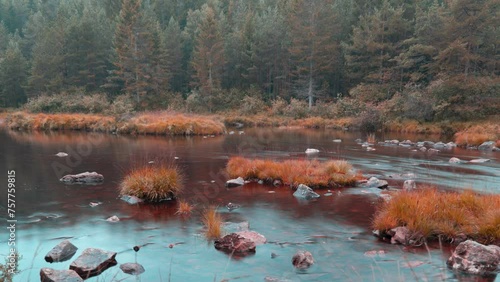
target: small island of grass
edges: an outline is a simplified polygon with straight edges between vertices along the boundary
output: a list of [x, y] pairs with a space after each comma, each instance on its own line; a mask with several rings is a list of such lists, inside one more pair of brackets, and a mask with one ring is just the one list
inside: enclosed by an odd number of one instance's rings
[[280, 181], [284, 184], [295, 187], [301, 184], [316, 188], [326, 188], [352, 186], [360, 177], [353, 172], [351, 164], [344, 160], [337, 160], [324, 162], [320, 162], [316, 160], [288, 160], [280, 162], [271, 160], [252, 159], [248, 159], [240, 157], [234, 157], [229, 160], [226, 168], [230, 177], [242, 177], [248, 180], [261, 180], [267, 183], [272, 183], [276, 180]]
[[500, 195], [483, 195], [477, 194], [472, 191], [456, 192], [441, 192], [431, 186], [411, 191], [402, 191], [395, 194], [390, 201], [382, 203], [376, 214], [372, 226], [383, 233], [395, 227], [404, 226], [411, 232], [420, 236], [425, 240], [441, 238], [451, 242], [457, 238], [466, 237], [484, 243], [500, 244]]
[[126, 175], [120, 186], [120, 195], [125, 195], [134, 196], [139, 198], [148, 202], [158, 202], [160, 201], [174, 198], [178, 196], [182, 189], [182, 177], [180, 172], [177, 167], [159, 166], [155, 167], [151, 166], [148, 166], [134, 169]]

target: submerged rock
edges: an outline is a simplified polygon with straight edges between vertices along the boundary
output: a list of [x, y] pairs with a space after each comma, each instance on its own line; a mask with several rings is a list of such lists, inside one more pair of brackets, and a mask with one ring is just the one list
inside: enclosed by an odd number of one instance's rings
[[236, 178], [238, 179], [231, 179], [227, 181], [226, 182], [225, 186], [229, 188], [241, 186], [245, 184], [245, 182], [243, 178], [241, 177]]
[[471, 274], [485, 275], [499, 271], [500, 259], [500, 247], [492, 245], [487, 246], [471, 240], [467, 240], [467, 241], [460, 243], [447, 261], [448, 266], [453, 269]]
[[246, 254], [255, 253], [256, 245], [253, 241], [237, 234], [238, 233], [232, 233], [214, 241], [214, 246], [216, 249], [227, 253]]
[[301, 184], [300, 184], [297, 189], [293, 194], [294, 197], [301, 199], [311, 200], [312, 199], [318, 198], [321, 196], [315, 192], [309, 187], [305, 185]]
[[453, 157], [451, 159], [450, 157], [449, 163], [460, 163], [461, 161], [459, 158]]
[[390, 237], [391, 235], [391, 244], [396, 244], [409, 245], [413, 246], [421, 244], [421, 242], [423, 238], [422, 236], [416, 233], [411, 232], [407, 227], [396, 227], [387, 232]]
[[120, 268], [124, 273], [132, 275], [139, 275], [145, 272], [145, 271], [144, 267], [140, 264], [136, 263], [125, 263], [120, 265]]
[[112, 216], [107, 219], [106, 220], [106, 221], [111, 222], [117, 222], [121, 220], [115, 215], [113, 216]]
[[119, 198], [122, 200], [128, 203], [129, 204], [136, 204], [144, 202], [144, 200], [139, 198], [135, 196], [127, 195], [123, 195]]
[[305, 269], [309, 268], [313, 263], [314, 265], [314, 260], [312, 255], [310, 252], [306, 251], [297, 251], [292, 258], [292, 264], [293, 264], [295, 268], [301, 269]]
[[403, 186], [403, 190], [407, 190], [408, 191], [416, 189], [416, 184], [415, 180], [405, 180]]
[[367, 182], [363, 184], [363, 187], [370, 188], [384, 188], [388, 187], [388, 182], [384, 180], [379, 180], [379, 179], [375, 177], [371, 177]]
[[253, 231], [247, 231], [249, 230], [245, 231], [237, 232], [236, 234], [246, 239], [250, 240], [255, 243], [256, 246], [264, 244], [267, 242], [267, 239], [261, 234], [257, 232]]
[[479, 158], [481, 159], [474, 159], [469, 161], [469, 163], [483, 163], [488, 162], [491, 160], [489, 159]]
[[49, 268], [42, 268], [40, 271], [40, 278], [42, 282], [82, 282], [83, 280], [75, 271], [71, 270], [57, 270]]
[[60, 157], [64, 157], [68, 156], [68, 154], [64, 152], [57, 152], [59, 153], [55, 154], [55, 156]]
[[83, 252], [76, 260], [71, 263], [70, 269], [76, 271], [80, 277], [86, 279], [86, 278], [98, 275], [107, 269], [117, 264], [115, 259], [116, 253], [94, 248], [86, 248]]
[[75, 254], [78, 249], [77, 247], [72, 244], [69, 240], [64, 240], [47, 253], [44, 260], [50, 263], [55, 262], [62, 262], [68, 260]]
[[229, 202], [226, 206], [226, 208], [230, 211], [234, 211], [232, 210], [239, 209], [241, 206], [240, 205]]
[[61, 178], [60, 181], [65, 183], [86, 184], [91, 184], [100, 183], [104, 181], [104, 176], [95, 172], [85, 172], [80, 174], [72, 175], [66, 175]]
[[309, 148], [307, 149], [306, 149], [305, 153], [308, 154], [315, 154], [321, 152], [317, 149]]

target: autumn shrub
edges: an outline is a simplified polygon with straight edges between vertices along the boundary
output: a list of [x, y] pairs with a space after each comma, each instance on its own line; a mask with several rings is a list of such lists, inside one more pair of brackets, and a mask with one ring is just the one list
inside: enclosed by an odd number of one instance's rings
[[377, 108], [373, 107], [371, 107], [362, 112], [357, 119], [358, 126], [361, 131], [366, 132], [374, 132], [382, 128], [383, 126], [383, 120], [381, 112]]
[[205, 228], [205, 235], [207, 239], [217, 239], [222, 237], [223, 233], [223, 229], [222, 225], [223, 223], [221, 215], [217, 212], [217, 208], [215, 206], [211, 206], [203, 211], [203, 218], [202, 218]]
[[358, 100], [350, 98], [339, 98], [335, 104], [334, 111], [336, 118], [345, 117], [354, 117], [358, 115], [365, 110], [366, 106], [364, 103], [362, 103]]
[[135, 112], [134, 109], [134, 102], [131, 97], [130, 95], [118, 95], [113, 101], [110, 105], [110, 107], [104, 112], [108, 115], [117, 116], [121, 116], [127, 114], [132, 114]]
[[91, 114], [102, 113], [107, 109], [108, 109], [110, 104], [105, 94], [99, 93], [89, 94], [82, 91], [78, 91], [73, 93], [64, 92], [53, 95], [49, 95], [45, 94], [29, 99], [27, 103], [24, 105], [24, 109], [33, 113], [93, 113]]
[[489, 194], [485, 195], [477, 194], [470, 190], [462, 192], [442, 192], [432, 187], [422, 187], [421, 189], [409, 191], [403, 191], [395, 193], [390, 201], [384, 202], [379, 206], [372, 223], [373, 228], [383, 232], [399, 226], [406, 226], [411, 232], [419, 234], [428, 239], [436, 238], [439, 236], [450, 241], [454, 240], [456, 237], [465, 235], [469, 238], [486, 243], [500, 243], [500, 195]]
[[266, 111], [267, 107], [264, 102], [260, 98], [249, 96], [245, 96], [242, 101], [240, 107], [240, 113], [244, 115], [254, 115], [261, 112]]
[[292, 118], [296, 119], [300, 119], [305, 118], [309, 116], [309, 108], [307, 102], [299, 99], [291, 98], [290, 102], [285, 109], [284, 114], [286, 116], [292, 117]]
[[288, 104], [283, 98], [279, 97], [275, 98], [277, 99], [271, 101], [271, 113], [274, 115], [284, 115], [286, 111], [286, 106], [287, 108]]
[[248, 159], [240, 157], [232, 157], [228, 163], [226, 169], [230, 177], [242, 177], [246, 179], [259, 179], [271, 184], [275, 180], [280, 180], [285, 184], [290, 185], [295, 187], [301, 184], [319, 188], [324, 187], [331, 187], [348, 186], [353, 185], [358, 177], [352, 170], [352, 166], [348, 162], [341, 160], [323, 162], [306, 160], [288, 160], [280, 162], [271, 160], [255, 159]]
[[498, 114], [498, 106], [500, 103], [500, 78], [496, 77], [477, 77], [460, 75], [456, 75], [448, 78], [434, 81], [427, 89], [429, 96], [437, 101], [433, 108], [436, 120], [467, 121], [481, 119], [493, 115]]
[[175, 198], [182, 190], [182, 177], [178, 168], [173, 166], [167, 166], [163, 165], [155, 166], [152, 165], [133, 169], [127, 174], [120, 184], [120, 195], [126, 195], [135, 196], [149, 202], [158, 202], [164, 200]]

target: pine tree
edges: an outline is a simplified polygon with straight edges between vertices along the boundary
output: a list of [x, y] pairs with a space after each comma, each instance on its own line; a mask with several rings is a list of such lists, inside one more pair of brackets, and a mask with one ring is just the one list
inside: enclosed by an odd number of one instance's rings
[[2, 60], [0, 60], [0, 104], [5, 107], [17, 107], [26, 101], [26, 95], [23, 87], [25, 86], [27, 77], [27, 63], [21, 52], [19, 45], [20, 38], [18, 36], [14, 35], [9, 41], [8, 45]]
[[299, 92], [304, 92], [309, 104], [309, 108], [313, 107], [314, 98], [317, 97], [323, 82], [328, 74], [332, 74], [338, 62], [339, 52], [339, 44], [335, 42], [333, 32], [336, 28], [331, 26], [336, 22], [333, 17], [332, 2], [328, 0], [298, 0], [293, 7], [293, 12], [290, 18], [291, 33], [292, 43], [289, 49], [294, 67], [293, 74], [295, 78], [295, 83]]
[[174, 18], [170, 18], [170, 19], [164, 33], [164, 37], [165, 47], [168, 52], [169, 56], [168, 64], [168, 68], [171, 73], [171, 78], [169, 84], [172, 90], [178, 92], [182, 91], [186, 84], [186, 75], [183, 66], [182, 39], [181, 30], [179, 24]]
[[203, 17], [201, 22], [198, 27], [199, 31], [195, 39], [195, 48], [193, 54], [192, 64], [195, 72], [193, 76], [193, 86], [197, 87], [200, 89], [203, 96], [207, 97], [211, 96], [214, 90], [220, 89], [223, 74], [224, 58], [223, 40], [218, 21], [213, 8], [207, 5], [202, 8], [202, 13]]

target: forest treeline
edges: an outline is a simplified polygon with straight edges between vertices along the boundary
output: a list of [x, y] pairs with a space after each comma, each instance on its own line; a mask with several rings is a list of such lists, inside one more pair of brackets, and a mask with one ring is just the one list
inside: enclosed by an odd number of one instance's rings
[[65, 93], [65, 99], [93, 97], [99, 92], [111, 101], [127, 96], [136, 109], [161, 109], [183, 107], [200, 112], [215, 112], [242, 104], [297, 103], [301, 106], [318, 107], [334, 104], [340, 116], [379, 111], [374, 114], [428, 121], [439, 120], [468, 120], [498, 114], [500, 98], [499, 62], [500, 30], [500, 0], [423, 0], [415, 1], [393, 0], [66, 0], [0, 0], [0, 107], [18, 107], [31, 99]]

